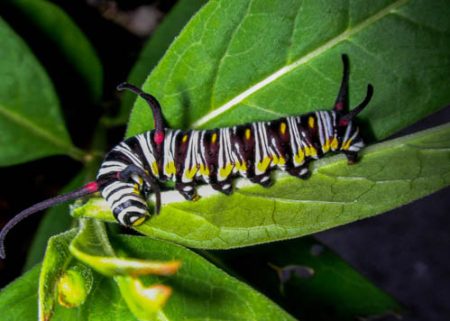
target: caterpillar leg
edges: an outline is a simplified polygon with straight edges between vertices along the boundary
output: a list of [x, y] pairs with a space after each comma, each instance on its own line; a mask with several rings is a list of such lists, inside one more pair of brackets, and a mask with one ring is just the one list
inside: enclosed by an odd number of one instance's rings
[[160, 188], [156, 181], [153, 177], [149, 175], [142, 169], [135, 165], [128, 165], [123, 171], [119, 172], [118, 176], [119, 180], [124, 181], [122, 182], [127, 182], [133, 179], [133, 176], [137, 176], [143, 179], [151, 189], [155, 195], [156, 199], [155, 208], [155, 213], [159, 214], [161, 206], [161, 201]]
[[188, 183], [176, 182], [175, 187], [175, 188], [186, 200], [193, 201], [197, 201], [200, 197], [197, 193], [195, 186], [193, 183]]
[[233, 190], [232, 187], [232, 183], [231, 179], [227, 179], [227, 180], [219, 182], [212, 182], [211, 184], [212, 188], [225, 194], [228, 195], [232, 194]]
[[350, 165], [355, 164], [358, 160], [358, 153], [356, 152], [348, 151], [344, 152], [344, 153], [347, 158], [349, 166]]
[[302, 179], [306, 179], [310, 177], [311, 176], [311, 172], [309, 170], [307, 166], [299, 166], [301, 167], [291, 168], [287, 169], [287, 172], [291, 175]]
[[256, 177], [249, 178], [252, 183], [255, 183], [267, 188], [273, 185], [273, 182], [271, 178], [269, 173], [267, 173], [263, 175], [254, 176]]

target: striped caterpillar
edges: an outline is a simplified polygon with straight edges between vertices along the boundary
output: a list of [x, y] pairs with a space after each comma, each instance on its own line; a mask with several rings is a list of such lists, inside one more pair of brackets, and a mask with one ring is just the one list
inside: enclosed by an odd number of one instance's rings
[[129, 90], [137, 94], [147, 102], [153, 114], [155, 129], [127, 139], [116, 146], [107, 154], [98, 172], [96, 180], [75, 191], [40, 202], [16, 215], [3, 229], [0, 234], [0, 257], [5, 258], [3, 241], [8, 231], [19, 222], [30, 215], [56, 204], [94, 193], [99, 192], [109, 205], [117, 221], [124, 226], [135, 226], [141, 224], [152, 215], [146, 201], [152, 192], [156, 199], [154, 213], [159, 213], [161, 205], [160, 190], [160, 183], [170, 180], [175, 181], [175, 189], [188, 200], [198, 200], [195, 185], [200, 182], [210, 184], [214, 189], [227, 194], [232, 193], [232, 179], [239, 175], [268, 188], [271, 184], [270, 172], [275, 169], [283, 170], [294, 176], [305, 179], [309, 176], [308, 162], [320, 158], [330, 152], [340, 152], [345, 154], [350, 164], [356, 162], [358, 153], [364, 144], [353, 118], [368, 105], [373, 93], [373, 86], [368, 84], [366, 97], [357, 107], [349, 112], [348, 103], [349, 64], [347, 55], [342, 55], [343, 67], [343, 75], [338, 95], [332, 110], [311, 112], [300, 116], [291, 116], [264, 122], [257, 122], [226, 128], [203, 130], [178, 130], [165, 127], [160, 105], [156, 98], [127, 83], [118, 86], [118, 90]]

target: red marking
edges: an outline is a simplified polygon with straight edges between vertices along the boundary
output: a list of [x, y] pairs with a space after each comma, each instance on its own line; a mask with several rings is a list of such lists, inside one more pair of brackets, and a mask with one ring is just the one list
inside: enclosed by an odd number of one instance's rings
[[120, 176], [121, 172], [117, 171], [119, 172], [116, 172], [116, 176], [115, 174], [117, 180], [120, 180]]
[[162, 144], [162, 143], [164, 140], [164, 132], [160, 131], [159, 131], [155, 133], [154, 138], [154, 142], [158, 145]]
[[339, 122], [339, 126], [347, 126], [349, 122], [347, 119], [340, 119]]
[[340, 111], [342, 111], [344, 107], [344, 103], [342, 102], [338, 102], [337, 104], [336, 102], [335, 109], [335, 110]]
[[84, 189], [85, 189], [91, 193], [97, 192], [98, 190], [98, 186], [97, 182], [89, 182], [91, 183], [87, 183], [84, 187]]

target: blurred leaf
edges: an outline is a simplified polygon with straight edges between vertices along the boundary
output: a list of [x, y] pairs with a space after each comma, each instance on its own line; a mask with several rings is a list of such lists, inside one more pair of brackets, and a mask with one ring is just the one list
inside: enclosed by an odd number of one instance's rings
[[85, 82], [94, 101], [99, 101], [101, 97], [103, 88], [103, 72], [101, 63], [93, 47], [80, 29], [64, 11], [56, 5], [48, 1], [44, 0], [37, 1], [33, 0], [8, 0], [6, 1], [22, 12], [33, 25], [33, 27], [46, 35], [77, 71]]
[[[50, 208], [41, 221], [33, 239], [31, 246], [28, 252], [26, 263], [24, 269], [25, 271], [31, 269], [32, 267], [43, 259], [48, 240], [52, 236], [63, 232], [67, 230], [71, 227], [73, 218], [68, 214], [70, 213], [69, 209], [70, 205], [69, 202]], [[61, 190], [61, 194], [64, 193], [75, 190], [87, 182], [86, 177], [91, 175], [87, 174], [88, 170], [84, 169], [65, 187]]]
[[[333, 105], [342, 75], [341, 54], [348, 53], [352, 65], [350, 98], [354, 107], [365, 95], [367, 83], [373, 83], [375, 90], [374, 100], [362, 115], [366, 124], [362, 128], [371, 132], [378, 141], [443, 107], [450, 102], [450, 92], [446, 81], [450, 64], [450, 9], [447, 0], [428, 1], [424, 0], [411, 1], [405, 0], [369, 1], [309, 1], [232, 0], [208, 2], [183, 30], [145, 82], [143, 88], [158, 98], [163, 106], [164, 114], [172, 128], [210, 128], [234, 125], [257, 120], [270, 120], [285, 115], [296, 115]], [[139, 98], [132, 112], [126, 136], [131, 136], [148, 130], [152, 124], [149, 107]]]
[[[365, 149], [362, 154], [362, 160], [356, 165], [348, 166], [343, 156], [328, 157], [314, 162], [312, 168], [313, 174], [308, 180], [302, 180], [280, 172], [275, 173], [276, 182], [271, 188], [264, 188], [242, 179], [237, 180], [235, 192], [230, 196], [215, 192], [208, 186], [202, 186], [198, 190], [202, 198], [196, 202], [188, 202], [176, 191], [162, 192], [162, 212], [135, 229], [148, 236], [174, 241], [190, 247], [216, 249], [238, 247], [307, 235], [384, 212], [425, 196], [450, 184], [450, 124], [443, 126], [375, 145]], [[73, 213], [75, 217], [89, 217], [114, 221], [111, 211], [105, 201], [97, 198], [89, 201], [85, 206], [75, 209]]]
[[[143, 84], [148, 75], [149, 70], [152, 70], [164, 54], [171, 43], [179, 33], [186, 23], [198, 9], [208, 1], [206, 0], [179, 0], [176, 4], [151, 36], [144, 46], [136, 63], [128, 76], [128, 82], [139, 87]], [[119, 114], [111, 123], [117, 124], [126, 124], [131, 110], [132, 105], [137, 96], [129, 92], [123, 92], [122, 101]]]
[[[272, 302], [245, 284], [228, 275], [198, 255], [186, 249], [176, 245], [143, 237], [120, 237], [112, 241], [114, 248], [119, 249], [128, 255], [142, 259], [166, 261], [175, 259], [183, 261], [183, 267], [175, 276], [164, 278], [165, 282], [173, 288], [173, 294], [164, 309], [164, 314], [158, 315], [159, 320], [178, 320], [182, 319], [199, 320], [256, 320], [260, 321], [269, 320], [295, 320]], [[63, 320], [84, 320], [97, 321], [120, 320], [135, 320], [125, 304], [114, 281], [110, 278], [102, 277], [96, 274], [92, 292], [84, 305], [74, 309], [57, 308], [52, 321]], [[0, 292], [0, 308], [3, 320], [14, 321], [21, 321], [36, 320], [37, 284], [38, 266]], [[142, 277], [144, 285], [157, 282], [160, 278], [154, 277]]]
[[306, 237], [298, 239], [239, 249], [232, 251], [215, 251], [211, 253], [217, 256], [223, 264], [232, 269], [243, 279], [278, 303], [289, 312], [301, 320], [364, 320], [376, 315], [383, 315], [400, 311], [401, 307], [393, 298], [382, 291], [370, 282], [324, 245], [310, 237]]
[[82, 159], [83, 153], [72, 145], [64, 124], [59, 108], [59, 104], [52, 85], [45, 72], [24, 43], [10, 28], [4, 21], [0, 19], [0, 39], [2, 43], [2, 49], [0, 53], [0, 99], [0, 127], [2, 131], [0, 138], [0, 166], [11, 165], [50, 155], [65, 154], [77, 159]]

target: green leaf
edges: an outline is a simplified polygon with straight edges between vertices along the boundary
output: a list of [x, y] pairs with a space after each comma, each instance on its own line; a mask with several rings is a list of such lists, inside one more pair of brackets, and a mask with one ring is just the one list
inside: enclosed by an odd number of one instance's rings
[[393, 298], [379, 289], [328, 248], [312, 237], [305, 237], [298, 239], [227, 251], [215, 251], [211, 253], [220, 259], [222, 263], [234, 271], [245, 281], [271, 298], [293, 315], [301, 320], [361, 320], [376, 316], [399, 312], [403, 309]]
[[[120, 248], [130, 256], [139, 258], [165, 261], [176, 259], [182, 261], [182, 267], [176, 275], [165, 279], [165, 283], [173, 288], [173, 294], [164, 309], [164, 315], [167, 320], [179, 320], [184, 318], [194, 320], [294, 320], [290, 316], [269, 300], [245, 284], [228, 275], [214, 266], [203, 258], [184, 248], [173, 244], [142, 237], [121, 237], [113, 241], [114, 247]], [[145, 277], [144, 282], [147, 278], [150, 280], [155, 278]]]
[[38, 282], [40, 270], [40, 265], [37, 265], [25, 274], [17, 279], [6, 287], [0, 291], [0, 309], [2, 312], [2, 319], [9, 321], [19, 321], [36, 320], [38, 313], [37, 309], [38, 297]]
[[0, 53], [0, 104], [0, 127], [2, 131], [0, 138], [0, 166], [11, 165], [50, 155], [65, 154], [77, 159], [82, 159], [83, 153], [72, 145], [64, 124], [59, 108], [59, 104], [52, 85], [47, 75], [25, 44], [10, 28], [4, 21], [0, 18], [0, 39], [3, 47]]
[[[368, 2], [287, 0], [283, 1], [260, 0], [209, 1], [190, 22], [171, 46], [164, 57], [146, 80], [143, 88], [161, 101], [165, 117], [172, 128], [210, 128], [241, 124], [249, 121], [274, 119], [284, 115], [295, 115], [332, 106], [338, 90], [342, 73], [341, 54], [348, 53], [352, 68], [350, 98], [353, 106], [357, 105], [365, 95], [367, 83], [373, 83], [375, 90], [373, 101], [361, 117], [365, 123], [364, 129], [371, 132], [377, 140], [382, 139], [450, 103], [450, 94], [446, 81], [450, 67], [450, 9], [446, 1], [407, 0], [373, 1]], [[149, 107], [139, 98], [131, 115], [127, 137], [148, 130], [152, 125]]]
[[68, 267], [73, 258], [68, 249], [69, 244], [76, 235], [78, 230], [74, 229], [59, 235], [51, 237], [48, 243], [44, 260], [41, 269], [39, 280], [39, 321], [48, 321], [53, 314], [56, 302], [56, 290], [59, 279]]
[[[173, 294], [164, 309], [164, 313], [157, 315], [160, 321], [165, 321], [186, 319], [193, 320], [256, 320], [260, 321], [269, 320], [295, 320], [272, 302], [245, 284], [230, 276], [214, 266], [203, 258], [189, 250], [176, 245], [143, 237], [119, 237], [112, 242], [115, 249], [119, 249], [131, 256], [146, 260], [151, 259], [166, 261], [175, 259], [183, 261], [183, 266], [177, 274], [163, 280], [173, 288]], [[66, 320], [81, 320], [98, 321], [121, 320], [136, 320], [128, 309], [114, 281], [110, 278], [103, 277], [96, 274], [93, 289], [84, 305], [74, 309], [57, 308], [51, 321]], [[26, 321], [36, 320], [37, 286], [38, 266], [0, 292], [0, 308], [3, 320], [14, 321]], [[155, 283], [160, 278], [152, 277], [143, 277], [143, 284]]]
[[[159, 61], [173, 40], [179, 33], [186, 23], [198, 9], [208, 1], [206, 0], [179, 0], [152, 35], [149, 41], [147, 41], [142, 50], [136, 63], [130, 73], [127, 81], [132, 84], [139, 86], [143, 84], [148, 75], [148, 73]], [[122, 101], [119, 114], [112, 122], [114, 124], [125, 124], [128, 119], [132, 105], [137, 96], [129, 92], [123, 92]]]
[[29, 21], [33, 26], [35, 30], [44, 33], [79, 74], [90, 91], [91, 98], [95, 101], [100, 100], [103, 88], [103, 72], [101, 63], [89, 41], [78, 27], [68, 15], [58, 6], [48, 1], [42, 0], [38, 1], [30, 0], [8, 0], [8, 3], [12, 5], [20, 11]]
[[[213, 249], [238, 247], [307, 235], [381, 213], [427, 195], [449, 185], [450, 181], [450, 124], [369, 147], [363, 150], [361, 161], [355, 165], [349, 166], [341, 155], [321, 159], [312, 164], [312, 176], [305, 181], [276, 171], [274, 185], [269, 188], [264, 188], [242, 179], [235, 181], [236, 188], [233, 194], [228, 196], [215, 192], [208, 186], [203, 186], [198, 189], [201, 199], [196, 202], [187, 202], [175, 191], [162, 193], [162, 212], [135, 229], [141, 233], [192, 247]], [[91, 217], [113, 221], [112, 214], [104, 199], [91, 199], [87, 204], [74, 210], [73, 215], [77, 217]]]

